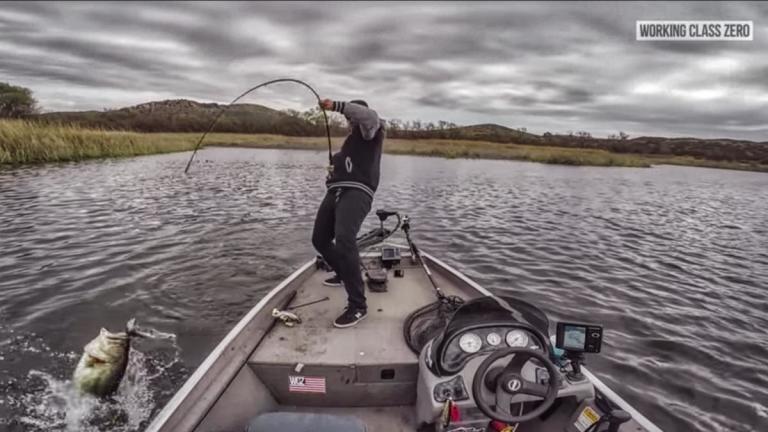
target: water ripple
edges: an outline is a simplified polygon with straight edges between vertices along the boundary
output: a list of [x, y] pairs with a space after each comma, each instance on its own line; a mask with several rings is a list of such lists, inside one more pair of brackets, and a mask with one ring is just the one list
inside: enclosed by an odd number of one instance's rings
[[[539, 304], [553, 319], [599, 321], [607, 327], [603, 354], [589, 358], [589, 366], [611, 386], [667, 431], [768, 431], [768, 351], [764, 341], [768, 303], [768, 178], [765, 174], [676, 167], [645, 169], [562, 167], [503, 161], [453, 160], [385, 155], [382, 182], [373, 207], [408, 211], [418, 242], [496, 293], [504, 291]], [[313, 252], [309, 241], [314, 214], [323, 194], [324, 156], [319, 152], [229, 149], [206, 149], [189, 177], [181, 174], [188, 154], [179, 154], [0, 170], [0, 339], [13, 340], [14, 331], [38, 335], [54, 353], [78, 352], [100, 326], [117, 328], [133, 315], [143, 324], [177, 334], [183, 371], [191, 370], [259, 298]], [[61, 357], [41, 357], [33, 348], [10, 350], [0, 342], [0, 383], [24, 380], [35, 369], [54, 386]], [[48, 423], [0, 403], [0, 418], [25, 416], [24, 427], [47, 431]], [[184, 380], [163, 380], [152, 396], [155, 413]], [[10, 386], [10, 397], [24, 398], [24, 389]], [[370, 217], [364, 230], [378, 223]], [[120, 428], [131, 431], [130, 418]]]

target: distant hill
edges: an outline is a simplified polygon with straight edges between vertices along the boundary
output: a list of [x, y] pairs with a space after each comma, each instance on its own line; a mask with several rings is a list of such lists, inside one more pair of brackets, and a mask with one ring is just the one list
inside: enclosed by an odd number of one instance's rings
[[[687, 156], [718, 161], [735, 161], [768, 165], [768, 142], [760, 142], [726, 139], [643, 137], [628, 139], [594, 138], [586, 134], [576, 135], [546, 134], [538, 135], [494, 124], [480, 124], [468, 126], [412, 130], [390, 128], [387, 133], [390, 138], [415, 139], [455, 139], [552, 146], [601, 149], [621, 153]], [[38, 118], [45, 121], [72, 123], [87, 127], [95, 127], [113, 130], [130, 130], [144, 132], [203, 132], [224, 105], [213, 103], [202, 103], [182, 99], [151, 102], [116, 110], [73, 112], [57, 112], [42, 114]], [[321, 136], [326, 132], [317, 111], [304, 113], [279, 111], [256, 104], [239, 104], [231, 106], [215, 127], [215, 132], [248, 133], [265, 133], [295, 136]], [[337, 136], [345, 133], [344, 123], [335, 118], [332, 123], [332, 133]]]
[[586, 136], [551, 134], [538, 135], [493, 124], [483, 124], [442, 130], [406, 132], [407, 138], [432, 139], [456, 139], [479, 140], [503, 143], [512, 143], [561, 147], [601, 149], [619, 153], [631, 153], [649, 155], [664, 155], [687, 156], [717, 161], [748, 162], [768, 165], [768, 142], [756, 142], [743, 140], [723, 139], [676, 138], [654, 137], [641, 137], [629, 139], [607, 138], [597, 138]]
[[[201, 132], [207, 129], [211, 122], [224, 106], [216, 103], [202, 103], [182, 99], [146, 103], [121, 109], [103, 111], [57, 112], [41, 114], [40, 118], [47, 121], [73, 123], [87, 127], [95, 127], [112, 130], [130, 130], [144, 132]], [[306, 136], [315, 133], [317, 128], [307, 121], [291, 115], [256, 104], [237, 104], [230, 107], [216, 125], [214, 131], [219, 132], [248, 133], [278, 133], [288, 135]]]
[[756, 142], [743, 140], [651, 137], [641, 137], [629, 139], [604, 139], [588, 137], [578, 137], [567, 135], [549, 135], [541, 137], [540, 144], [562, 147], [573, 147], [602, 149], [619, 153], [632, 153], [648, 155], [664, 155], [687, 156], [717, 161], [742, 162], [764, 164], [768, 165], [768, 142]]
[[427, 130], [409, 131], [388, 131], [389, 136], [397, 137], [399, 135], [403, 135], [403, 137], [419, 139], [457, 139], [487, 141], [505, 143], [518, 143], [525, 144], [530, 143], [535, 144], [541, 141], [541, 137], [537, 135], [495, 124], [477, 124], [479, 125], [462, 126], [451, 128]]

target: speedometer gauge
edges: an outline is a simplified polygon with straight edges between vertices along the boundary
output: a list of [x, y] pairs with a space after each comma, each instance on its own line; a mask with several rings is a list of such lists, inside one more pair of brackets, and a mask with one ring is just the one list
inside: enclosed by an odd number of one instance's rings
[[482, 341], [480, 337], [476, 334], [472, 333], [466, 333], [460, 337], [459, 341], [459, 345], [462, 350], [467, 353], [476, 353], [481, 349], [482, 345]]
[[511, 347], [525, 347], [528, 345], [529, 339], [525, 332], [518, 330], [513, 330], [508, 332], [506, 336], [506, 343]]
[[499, 334], [495, 332], [492, 332], [487, 335], [486, 340], [489, 344], [493, 346], [497, 346], [501, 343], [502, 339], [502, 338]]

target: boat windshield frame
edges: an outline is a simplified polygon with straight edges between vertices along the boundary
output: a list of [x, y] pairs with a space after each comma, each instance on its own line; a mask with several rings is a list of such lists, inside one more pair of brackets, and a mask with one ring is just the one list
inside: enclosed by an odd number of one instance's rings
[[439, 376], [452, 375], [459, 372], [468, 361], [477, 355], [488, 354], [483, 351], [466, 356], [460, 363], [450, 365], [444, 364], [444, 356], [451, 342], [458, 334], [471, 329], [504, 325], [515, 324], [533, 333], [540, 341], [542, 348], [547, 355], [551, 354], [551, 343], [549, 335], [549, 320], [542, 310], [530, 303], [510, 296], [498, 296], [491, 295], [469, 300], [458, 309], [448, 322], [443, 330], [429, 345], [429, 356], [428, 367]]
[[476, 324], [483, 321], [489, 322], [506, 321], [512, 320], [530, 325], [541, 332], [545, 336], [549, 337], [549, 321], [545, 313], [538, 307], [528, 302], [509, 296], [487, 296], [470, 300], [460, 307], [451, 318], [446, 326], [444, 333], [448, 334], [465, 327], [471, 323]]

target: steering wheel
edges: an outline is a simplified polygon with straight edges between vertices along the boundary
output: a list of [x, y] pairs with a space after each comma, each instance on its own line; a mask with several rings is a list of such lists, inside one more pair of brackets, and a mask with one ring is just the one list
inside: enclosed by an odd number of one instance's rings
[[[478, 408], [486, 415], [495, 420], [509, 424], [525, 422], [538, 417], [550, 408], [556, 399], [560, 383], [558, 370], [546, 355], [534, 350], [525, 348], [510, 348], [496, 351], [487, 357], [480, 365], [474, 375], [472, 389], [475, 402]], [[535, 359], [542, 363], [549, 373], [549, 384], [545, 385], [523, 379], [522, 372], [523, 367], [530, 359]], [[527, 395], [539, 397], [544, 399], [535, 409], [525, 414], [516, 416], [512, 414], [510, 407], [517, 395]], [[511, 355], [515, 355], [505, 367], [490, 369], [495, 362]], [[490, 400], [490, 395], [494, 395], [496, 400]]]

